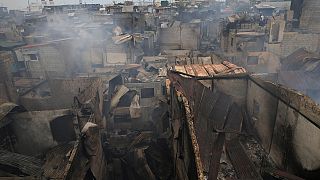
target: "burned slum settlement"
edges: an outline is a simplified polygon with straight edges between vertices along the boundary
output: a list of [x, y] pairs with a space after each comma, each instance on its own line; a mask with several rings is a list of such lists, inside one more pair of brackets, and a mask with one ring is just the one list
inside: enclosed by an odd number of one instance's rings
[[241, 179], [246, 180], [287, 180], [320, 179], [320, 20], [320, 0], [238, 0], [116, 1], [28, 0], [0, 0], [0, 179], [17, 180], [23, 179], [100, 180], [217, 180]]

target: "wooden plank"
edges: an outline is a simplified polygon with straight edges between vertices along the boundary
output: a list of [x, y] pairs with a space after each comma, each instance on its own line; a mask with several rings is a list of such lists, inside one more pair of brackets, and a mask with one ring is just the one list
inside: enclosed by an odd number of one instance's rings
[[240, 133], [242, 128], [243, 116], [241, 110], [241, 108], [235, 103], [231, 106], [231, 110], [228, 116], [224, 129], [227, 132], [231, 132]]
[[234, 168], [235, 168], [238, 178], [242, 180], [262, 180], [262, 178], [255, 168], [255, 167], [245, 152], [243, 148], [238, 139], [234, 139], [230, 141], [227, 141], [226, 143], [226, 147], [227, 153], [231, 161]]
[[223, 131], [225, 122], [227, 118], [229, 111], [230, 106], [232, 105], [232, 101], [231, 97], [222, 93], [221, 94], [218, 99], [214, 106], [213, 110], [211, 111], [213, 119], [213, 129], [217, 131]]
[[220, 160], [224, 143], [225, 139], [225, 133], [219, 133], [218, 137], [213, 146], [211, 158], [210, 163], [209, 171], [208, 180], [216, 180], [218, 175], [220, 164]]

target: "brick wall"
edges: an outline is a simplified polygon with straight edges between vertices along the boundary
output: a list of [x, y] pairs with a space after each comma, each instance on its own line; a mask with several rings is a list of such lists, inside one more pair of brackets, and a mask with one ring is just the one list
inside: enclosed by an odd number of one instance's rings
[[282, 42], [278, 44], [268, 44], [267, 47], [267, 51], [269, 51], [283, 58], [289, 55], [295, 51], [300, 48], [304, 48], [308, 51], [312, 52], [316, 52], [319, 48], [319, 36], [318, 34], [306, 33], [307, 34], [296, 32], [284, 32]]
[[320, 1], [318, 0], [304, 0], [303, 5], [302, 13], [300, 19], [300, 28], [304, 28], [312, 30], [314, 32], [320, 33]]

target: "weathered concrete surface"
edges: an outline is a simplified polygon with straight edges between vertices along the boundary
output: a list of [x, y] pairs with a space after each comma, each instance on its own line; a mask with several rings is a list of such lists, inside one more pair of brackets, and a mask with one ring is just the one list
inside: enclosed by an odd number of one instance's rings
[[[286, 169], [290, 172], [301, 176], [305, 176], [305, 172], [310, 171], [319, 170], [320, 166], [319, 160], [320, 154], [320, 139], [319, 118], [318, 114], [319, 110], [319, 106], [307, 97], [294, 91], [270, 83], [257, 78], [252, 78], [249, 80], [247, 101], [247, 109], [257, 131], [263, 146], [269, 152], [271, 157], [279, 167]], [[259, 108], [253, 107], [258, 105]]]
[[247, 99], [247, 108], [248, 114], [252, 117], [253, 121], [254, 122], [252, 122], [257, 131], [262, 144], [266, 151], [269, 151], [273, 129], [275, 121], [275, 117], [277, 109], [276, 110], [277, 104], [277, 99], [275, 98], [267, 92], [265, 91], [255, 84], [249, 80], [248, 84]]
[[293, 143], [294, 151], [297, 156], [298, 160], [304, 168], [311, 171], [312, 170], [316, 170], [320, 168], [320, 151], [319, 153], [320, 145], [320, 130], [308, 121], [303, 117], [299, 116], [296, 126], [296, 127], [293, 133]]
[[58, 144], [53, 138], [52, 133], [50, 127], [50, 122], [56, 118], [67, 115], [69, 115], [72, 113], [66, 109], [61, 110], [45, 111], [37, 111], [20, 113], [12, 115], [13, 122], [12, 123], [12, 127], [17, 139], [15, 146], [15, 150], [19, 153], [27, 155], [36, 156], [53, 147]]
[[[103, 89], [102, 84], [103, 86], [102, 80], [98, 78], [67, 78], [65, 79], [52, 79], [48, 82], [50, 90], [50, 96], [42, 97], [31, 97], [27, 95], [20, 97], [20, 104], [30, 111], [46, 110], [50, 110], [67, 108], [71, 108], [74, 102], [74, 97], [80, 95], [82, 96], [81, 102], [85, 102], [95, 97], [98, 91], [100, 100], [102, 100], [102, 94]], [[99, 108], [102, 110], [102, 104]]]
[[[125, 83], [125, 86], [129, 88], [130, 90], [134, 90], [138, 92], [138, 94], [140, 97], [140, 105], [143, 106], [152, 106], [159, 98], [164, 97], [163, 90], [164, 83], [162, 82], [149, 82], [147, 83]], [[154, 96], [149, 98], [145, 98], [141, 97], [141, 90], [145, 88], [153, 88], [154, 90]]]
[[165, 28], [161, 28], [160, 35], [160, 45], [162, 50], [169, 49], [185, 49], [196, 50], [199, 48], [200, 42], [199, 43], [200, 35], [200, 23], [181, 23], [177, 20], [171, 27]]
[[318, 50], [319, 44], [319, 34], [311, 33], [290, 32], [284, 32], [282, 42], [277, 44], [267, 44], [266, 49], [267, 47], [267, 51], [271, 52], [283, 58], [291, 54], [298, 49], [302, 47], [311, 52], [315, 52]]
[[247, 93], [247, 80], [245, 79], [228, 79], [226, 80], [214, 80], [213, 89], [216, 90], [217, 90], [231, 96], [235, 102], [239, 103], [240, 104], [245, 104]]
[[[248, 52], [246, 58], [243, 59], [242, 64], [238, 64], [241, 66], [245, 67], [248, 72], [257, 73], [275, 73], [279, 71], [280, 67], [280, 58], [276, 55], [272, 53], [268, 52]], [[258, 59], [258, 64], [254, 65], [251, 65], [247, 63], [248, 56], [249, 57], [257, 57]]]
[[17, 98], [17, 95], [16, 90], [13, 86], [12, 79], [11, 70], [12, 72], [12, 67], [11, 67], [14, 60], [14, 58], [11, 52], [7, 51], [4, 51], [0, 52], [0, 103], [9, 102], [16, 102]]

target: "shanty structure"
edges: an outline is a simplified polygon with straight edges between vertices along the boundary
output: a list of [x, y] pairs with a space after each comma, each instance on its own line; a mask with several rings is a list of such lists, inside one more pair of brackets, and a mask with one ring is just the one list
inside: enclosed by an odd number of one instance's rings
[[[218, 75], [208, 73], [206, 65], [177, 66], [175, 71], [168, 72], [168, 76], [171, 82], [171, 96], [170, 96], [173, 132], [174, 136], [173, 140], [174, 148], [175, 156], [180, 157], [174, 161], [179, 176], [182, 180], [185, 174], [191, 174], [195, 178], [201, 179], [205, 178], [214, 179], [221, 176], [230, 178], [245, 179], [261, 179], [264, 173], [271, 174], [278, 177], [300, 179], [287, 172], [281, 171], [278, 167], [296, 168], [299, 163], [305, 168], [314, 169], [318, 168], [315, 161], [320, 155], [315, 145], [319, 140], [319, 123], [318, 114], [319, 106], [308, 97], [286, 88], [263, 80], [258, 76], [249, 75], [242, 69], [231, 64], [228, 66], [236, 69], [230, 72], [224, 65], [218, 64], [209, 67], [221, 68]], [[190, 162], [195, 162], [196, 171], [192, 170]], [[282, 131], [285, 126], [291, 131]], [[283, 161], [288, 158], [294, 161]], [[272, 160], [277, 166], [272, 165]], [[313, 106], [313, 110], [307, 107]], [[307, 136], [308, 141], [304, 141]]]

